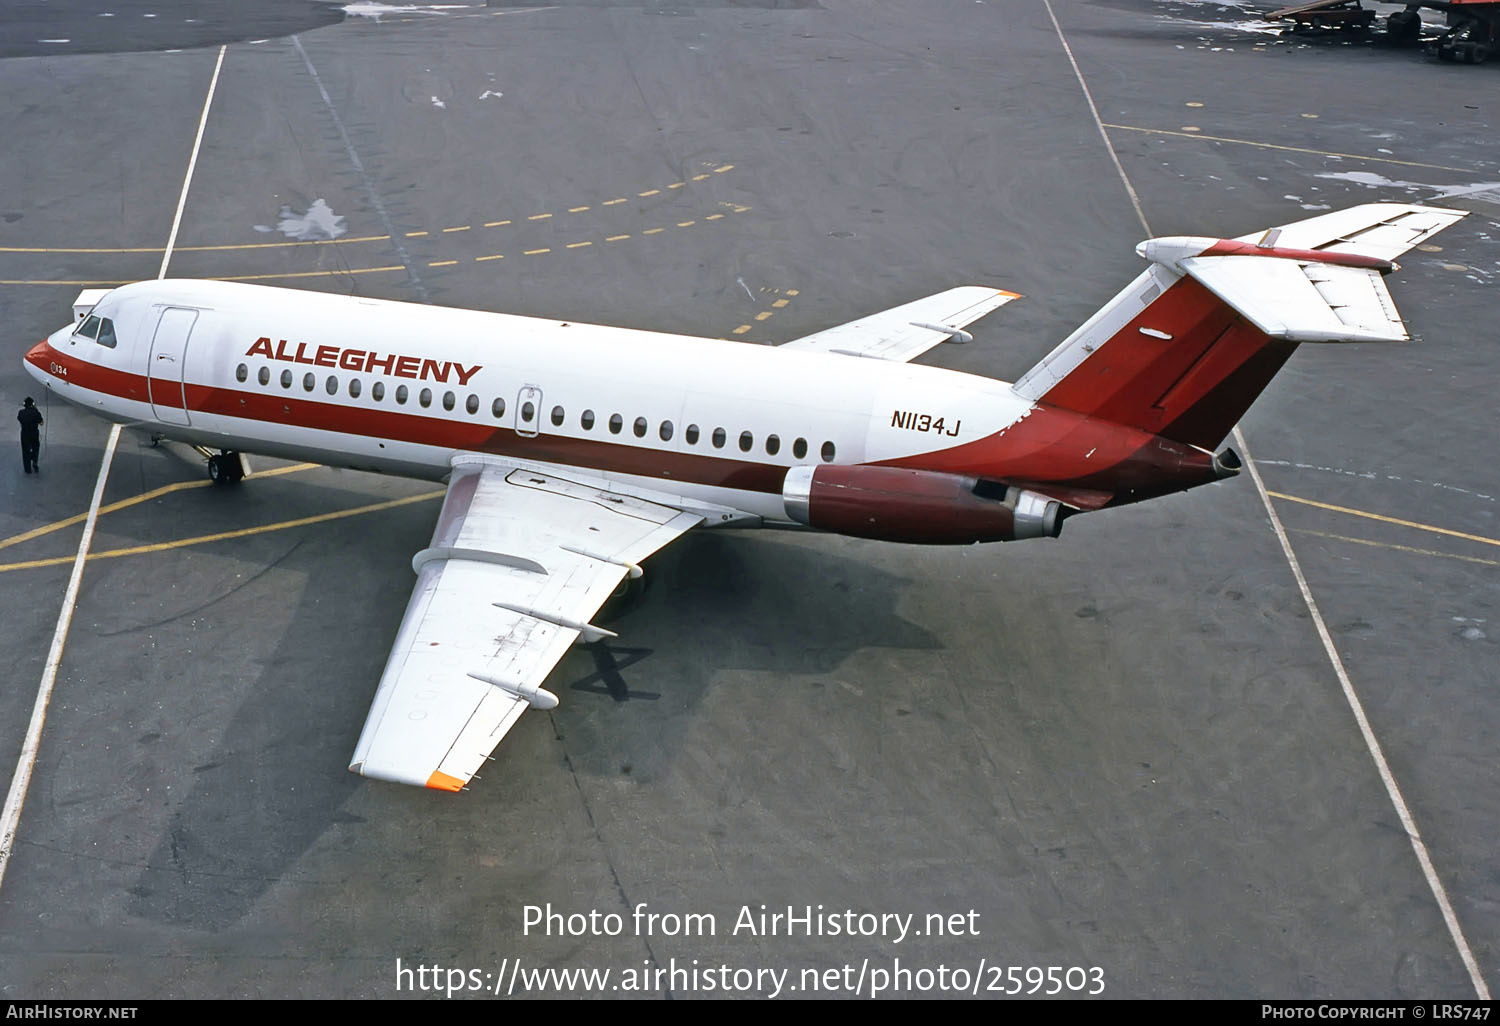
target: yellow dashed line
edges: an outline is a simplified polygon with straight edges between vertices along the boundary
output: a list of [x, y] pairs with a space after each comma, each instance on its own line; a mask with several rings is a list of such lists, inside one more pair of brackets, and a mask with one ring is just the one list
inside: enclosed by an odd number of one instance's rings
[[405, 271], [405, 267], [400, 265], [378, 267], [298, 272], [288, 272], [233, 276], [219, 276], [210, 280], [231, 281], [246, 281], [288, 278], [308, 278], [317, 277]]
[[795, 297], [800, 294], [798, 290], [792, 289], [788, 289], [786, 293], [788, 296]]
[[772, 306], [778, 309], [783, 308], [789, 304], [789, 299], [780, 299], [773, 302]]
[[642, 234], [649, 235], [660, 233], [666, 230], [664, 228], [658, 227], [645, 230]]
[[1267, 494], [1279, 499], [1327, 510], [1379, 521], [1399, 526], [1408, 527], [1494, 546], [1500, 546], [1500, 539], [1471, 534], [1421, 523], [1394, 518], [1365, 511], [1320, 502], [1283, 493], [1268, 491]]
[[679, 227], [685, 227], [692, 226], [696, 223], [695, 219], [682, 222], [678, 222], [677, 225]]
[[1421, 555], [1451, 559], [1491, 566], [1500, 566], [1500, 561], [1471, 556], [1447, 553], [1391, 543], [1385, 543], [1372, 540], [1304, 529], [1293, 529], [1295, 533], [1304, 534], [1374, 547], [1381, 547]]
[[[276, 242], [177, 246], [175, 252], [212, 252], [314, 246], [343, 245], [388, 241], [391, 237], [387, 235], [345, 237], [336, 239], [288, 240]], [[140, 254], [163, 253], [163, 247], [26, 247], [0, 246], [0, 253]], [[50, 281], [16, 280], [0, 282], [0, 284], [52, 284], [107, 285], [124, 283], [109, 281]], [[711, 173], [704, 173], [691, 177], [693, 182], [733, 170], [736, 165], [726, 164], [713, 169]], [[1400, 161], [1385, 160], [1384, 162], [1453, 170], [1462, 169]], [[512, 219], [483, 222], [483, 227], [500, 227], [512, 224]], [[422, 238], [431, 234], [427, 229], [403, 233], [406, 238]], [[442, 228], [442, 234], [471, 230], [473, 225]], [[570, 214], [591, 210], [590, 204], [568, 208]], [[602, 201], [605, 206], [629, 202], [625, 197]], [[654, 189], [637, 194], [643, 198], [660, 194], [662, 190]], [[1105, 125], [1109, 127], [1141, 131], [1156, 131], [1128, 126]], [[553, 217], [551, 213], [532, 215], [529, 220], [539, 220]], [[687, 183], [679, 181], [667, 185], [668, 190], [682, 188]], [[750, 207], [735, 207], [735, 212], [743, 212]], [[1247, 142], [1243, 140], [1222, 140], [1233, 142]], [[1286, 149], [1291, 147], [1271, 147]], [[1373, 160], [1382, 158], [1363, 158]]]
[[763, 311], [756, 314], [754, 319], [757, 321], [763, 321], [772, 316], [772, 311]]
[[609, 236], [604, 240], [609, 242], [618, 241], [630, 238], [630, 234], [621, 234], [619, 235]]
[[532, 249], [523, 251], [523, 255], [534, 255], [547, 253], [551, 252], [550, 247], [543, 247], [545, 248]]
[[451, 259], [444, 261], [437, 261], [429, 262], [428, 267], [438, 267], [455, 265], [459, 262], [455, 259]]
[[715, 213], [706, 216], [705, 220], [715, 220], [723, 218], [725, 215], [721, 213]]
[[495, 254], [491, 255], [481, 256], [475, 258], [476, 262], [480, 262], [501, 259], [505, 258], [503, 254]]
[[743, 324], [733, 329], [733, 334], [740, 335], [745, 333], [751, 330], [752, 326], [748, 324]]
[[[346, 510], [295, 519], [256, 527], [199, 536], [170, 542], [93, 552], [88, 555], [89, 560], [114, 558], [163, 551], [315, 524], [393, 508], [442, 497], [446, 493], [442, 490], [434, 490], [423, 494], [371, 504]], [[76, 555], [0, 565], [0, 572], [74, 563]]]
[[592, 241], [582, 241], [568, 244], [567, 243], [566, 248], [571, 249], [586, 247], [593, 245]]

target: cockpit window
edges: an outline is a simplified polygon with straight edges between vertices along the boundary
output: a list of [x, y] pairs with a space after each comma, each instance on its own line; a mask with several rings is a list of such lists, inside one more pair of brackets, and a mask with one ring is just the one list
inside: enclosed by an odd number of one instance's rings
[[116, 348], [117, 342], [112, 320], [108, 318], [100, 319], [100, 326], [97, 340], [99, 344], [111, 348]]
[[99, 331], [100, 318], [90, 314], [82, 323], [77, 332], [78, 335], [91, 339], [96, 339]]

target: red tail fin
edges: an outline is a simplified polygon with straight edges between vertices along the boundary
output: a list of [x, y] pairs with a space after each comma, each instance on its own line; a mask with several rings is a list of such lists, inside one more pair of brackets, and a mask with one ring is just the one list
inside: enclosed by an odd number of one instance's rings
[[1381, 277], [1401, 254], [1465, 216], [1462, 211], [1398, 204], [1369, 204], [1297, 222], [1237, 240], [1179, 237], [1147, 240], [1136, 249], [1152, 265], [1012, 387], [1023, 397], [1136, 428], [1205, 449], [1212, 449], [1232, 428], [1301, 342], [1404, 341], [1409, 338]]
[[1154, 266], [1014, 387], [1019, 392], [1045, 384], [1032, 398], [1081, 413], [1134, 427], [1206, 449], [1213, 449], [1227, 434], [1296, 348], [1296, 343], [1271, 339], [1193, 278], [1160, 273], [1166, 269]]

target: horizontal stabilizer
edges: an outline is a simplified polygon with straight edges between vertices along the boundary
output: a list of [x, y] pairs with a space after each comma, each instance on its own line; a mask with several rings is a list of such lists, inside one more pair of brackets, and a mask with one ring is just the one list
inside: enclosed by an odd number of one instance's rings
[[[1391, 261], [1466, 216], [1467, 211], [1403, 204], [1377, 203], [1361, 205], [1321, 215], [1271, 229], [1276, 247], [1329, 251], [1333, 253], [1366, 255]], [[1252, 235], [1240, 237], [1238, 241], [1261, 243], [1267, 233], [1259, 232]]]
[[1269, 337], [1298, 342], [1405, 342], [1409, 337], [1379, 272], [1371, 269], [1250, 256], [1200, 256], [1178, 260], [1178, 267], [1207, 288]]

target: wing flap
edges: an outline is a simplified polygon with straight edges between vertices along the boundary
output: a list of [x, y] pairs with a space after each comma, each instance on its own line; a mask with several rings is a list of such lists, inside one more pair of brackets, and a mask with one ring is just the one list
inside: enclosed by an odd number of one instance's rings
[[540, 686], [573, 643], [609, 635], [587, 623], [627, 574], [638, 575], [637, 562], [703, 520], [672, 507], [486, 456], [459, 455], [430, 547], [414, 558], [418, 579], [349, 768], [362, 775], [444, 790], [459, 790], [469, 781], [524, 710], [534, 704], [550, 709], [557, 699]]
[[783, 348], [831, 353], [906, 363], [949, 339], [969, 340], [964, 327], [1002, 305], [1018, 297], [1016, 293], [984, 287], [962, 286], [852, 321], [784, 344]]

